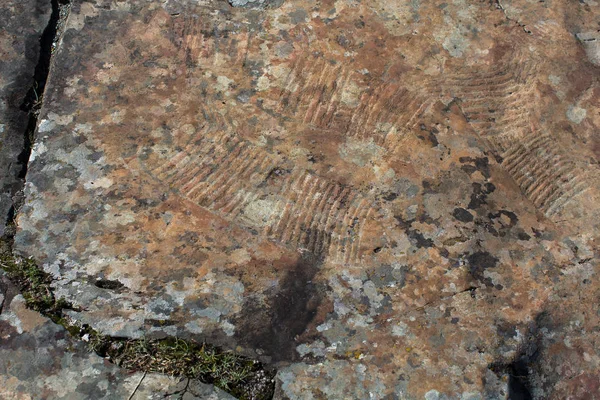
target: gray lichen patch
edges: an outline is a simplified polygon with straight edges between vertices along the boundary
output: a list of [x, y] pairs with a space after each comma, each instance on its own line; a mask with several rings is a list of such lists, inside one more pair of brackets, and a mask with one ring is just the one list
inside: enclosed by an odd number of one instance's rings
[[261, 8], [267, 8], [278, 7], [282, 5], [285, 0], [228, 0], [229, 4], [233, 7]]

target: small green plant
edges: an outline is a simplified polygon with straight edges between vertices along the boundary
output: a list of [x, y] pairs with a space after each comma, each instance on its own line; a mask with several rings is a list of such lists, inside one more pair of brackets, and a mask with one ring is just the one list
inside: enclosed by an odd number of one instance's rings
[[[176, 376], [183, 376], [213, 384], [243, 399], [260, 398], [271, 398], [265, 392], [263, 397], [251, 396], [247, 393], [247, 388], [257, 377], [257, 373], [262, 376], [263, 369], [260, 364], [231, 352], [223, 352], [212, 346], [178, 338], [152, 339], [143, 338], [139, 339], [113, 339], [101, 336], [94, 332], [88, 331], [88, 340], [91, 348], [99, 354], [114, 361], [120, 366], [128, 369], [163, 373]], [[271, 393], [272, 374], [266, 380], [266, 387]]]
[[71, 306], [63, 299], [56, 300], [50, 285], [52, 281], [51, 276], [38, 268], [36, 263], [32, 259], [15, 256], [5, 251], [0, 254], [0, 266], [6, 273], [11, 280], [19, 287], [20, 291], [24, 298], [28, 307], [49, 317], [55, 322], [59, 323], [62, 319], [62, 310]]

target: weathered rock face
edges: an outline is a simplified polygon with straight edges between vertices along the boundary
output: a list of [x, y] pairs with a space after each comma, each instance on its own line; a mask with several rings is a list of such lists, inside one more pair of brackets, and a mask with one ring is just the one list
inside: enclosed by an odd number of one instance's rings
[[156, 374], [133, 373], [123, 370], [88, 351], [84, 343], [73, 338], [60, 326], [26, 308], [24, 299], [0, 272], [0, 398], [7, 400], [20, 399], [137, 399], [203, 399], [220, 400], [233, 399], [228, 394], [209, 385], [172, 378]]
[[230, 7], [226, 1], [104, 1], [74, 3], [62, 43], [56, 55], [27, 176], [27, 200], [19, 218], [16, 249], [39, 260], [56, 279], [56, 292], [84, 310], [69, 315], [109, 335], [140, 337], [144, 333], [204, 339], [278, 366], [278, 398], [507, 398], [509, 390], [527, 390], [540, 399], [597, 391], [600, 356], [593, 344], [597, 334], [597, 282], [600, 134], [600, 89], [592, 45], [582, 45], [581, 34], [597, 29], [597, 3], [497, 3], [373, 1], [296, 1], [260, 10]]
[[24, 144], [24, 135], [27, 129], [29, 121], [28, 111], [34, 98], [28, 97], [28, 92], [34, 83], [34, 75], [40, 52], [39, 39], [48, 23], [51, 12], [51, 4], [45, 0], [8, 0], [3, 2], [0, 17], [0, 221], [0, 236], [4, 235], [5, 223], [9, 215], [9, 211], [13, 204], [12, 198], [21, 187], [20, 176], [24, 170], [27, 160], [20, 157]]

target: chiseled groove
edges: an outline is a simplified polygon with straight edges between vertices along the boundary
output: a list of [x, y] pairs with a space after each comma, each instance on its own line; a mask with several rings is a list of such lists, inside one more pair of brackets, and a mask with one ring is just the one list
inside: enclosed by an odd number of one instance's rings
[[319, 211], [319, 207], [323, 202], [323, 198], [329, 185], [327, 181], [320, 179], [313, 185], [316, 191], [311, 195], [313, 198], [303, 220], [299, 226], [300, 230], [298, 241], [298, 246], [306, 248], [309, 250], [311, 249], [307, 247], [307, 243], [310, 242], [310, 236], [315, 236], [315, 233], [311, 230]]
[[330, 256], [337, 262], [342, 261], [340, 257], [343, 253], [342, 244], [344, 228], [348, 225], [348, 217], [349, 213], [352, 209], [352, 203], [354, 200], [354, 193], [351, 193], [349, 198], [345, 204], [350, 204], [350, 208], [346, 211], [341, 207], [335, 210], [335, 215], [332, 234], [331, 235], [331, 246], [329, 250]]
[[343, 256], [345, 252], [346, 248], [345, 244], [347, 236], [347, 230], [352, 224], [351, 215], [356, 208], [354, 203], [357, 199], [356, 193], [352, 193], [351, 196], [346, 203], [349, 206], [345, 208], [340, 207], [337, 213], [336, 221], [338, 221], [334, 230], [333, 237], [334, 246], [332, 255], [336, 261], [343, 261]]
[[320, 212], [320, 216], [317, 218], [317, 222], [314, 230], [316, 233], [314, 240], [311, 239], [312, 244], [309, 244], [309, 248], [316, 254], [321, 254], [325, 245], [324, 244], [328, 237], [327, 230], [327, 226], [331, 205], [336, 203], [341, 195], [344, 193], [344, 188], [338, 184], [334, 184], [332, 187], [332, 193], [325, 197], [323, 207]]
[[312, 202], [315, 200], [314, 193], [318, 184], [318, 180], [312, 175], [308, 174], [303, 186], [301, 193], [302, 193], [301, 200], [299, 204], [297, 202], [294, 223], [288, 227], [285, 242], [293, 243], [294, 245], [298, 245], [300, 234], [300, 228], [305, 217], [310, 211]]
[[502, 156], [504, 160], [503, 163], [508, 169], [512, 168], [511, 166], [516, 162], [518, 163], [522, 157], [525, 157], [525, 153], [531, 152], [533, 148], [534, 149], [539, 146], [543, 146], [549, 143], [552, 139], [547, 135], [533, 135], [532, 134], [533, 138], [527, 142], [523, 142], [517, 143]]
[[399, 90], [398, 93], [398, 101], [395, 109], [391, 108], [390, 113], [394, 119], [390, 124], [394, 127], [399, 127], [404, 126], [406, 122], [405, 118], [407, 113], [403, 112], [396, 113], [398, 115], [392, 115], [398, 110], [403, 110], [408, 109], [412, 103], [409, 92], [406, 90]]
[[560, 199], [568, 195], [572, 189], [580, 184], [583, 184], [583, 182], [578, 183], [579, 179], [578, 175], [573, 170], [569, 170], [564, 176], [559, 178], [561, 180], [556, 183], [560, 190], [553, 192], [551, 196], [547, 197], [542, 203], [542, 207], [547, 214], [548, 210], [554, 206]]
[[529, 109], [518, 111], [511, 109], [499, 114], [497, 120], [499, 124], [505, 124], [505, 125], [518, 123], [528, 119], [530, 115]]
[[312, 214], [310, 223], [307, 226], [307, 230], [311, 233], [306, 237], [304, 242], [302, 242], [309, 251], [314, 252], [315, 248], [315, 244], [320, 234], [321, 230], [319, 229], [324, 218], [324, 211], [332, 191], [335, 187], [335, 185], [327, 182], [324, 188], [320, 193], [320, 200], [315, 209], [313, 214]]
[[535, 185], [531, 186], [529, 194], [531, 199], [534, 204], [538, 205], [538, 200], [540, 197], [540, 195], [543, 200], [543, 195], [546, 190], [547, 184], [542, 184], [550, 180], [555, 176], [562, 176], [566, 174], [569, 170], [573, 168], [569, 161], [562, 158], [555, 164], [554, 168], [547, 168], [540, 176]]
[[356, 214], [355, 220], [357, 221], [357, 225], [354, 229], [355, 234], [351, 239], [351, 246], [348, 253], [347, 262], [355, 262], [359, 261], [360, 255], [360, 245], [362, 241], [362, 237], [364, 233], [364, 227], [368, 218], [368, 217], [372, 210], [372, 206], [369, 204], [365, 204], [365, 206], [361, 208], [360, 213]]
[[366, 224], [372, 211], [374, 207], [370, 206], [364, 209], [362, 214], [359, 217], [360, 227], [358, 231], [358, 234], [352, 245], [351, 252], [350, 262], [356, 262], [360, 261], [360, 251], [363, 235], [364, 237], [364, 229]]
[[298, 242], [300, 247], [308, 248], [307, 246], [310, 241], [310, 236], [316, 236], [317, 233], [312, 230], [313, 223], [318, 217], [319, 207], [322, 203], [322, 200], [330, 184], [324, 180], [320, 179], [318, 183], [315, 185], [317, 188], [317, 192], [313, 194], [313, 199], [310, 204], [310, 207], [302, 224]]
[[503, 69], [481, 73], [470, 73], [471, 71], [456, 75], [445, 82], [443, 86], [456, 96], [463, 99], [463, 111], [472, 126], [484, 137], [490, 137], [492, 147], [498, 145], [502, 151], [498, 152], [503, 156], [502, 165], [513, 178], [527, 198], [549, 217], [558, 213], [564, 206], [589, 189], [589, 184], [583, 173], [552, 139], [549, 135], [526, 135], [527, 131], [531, 132], [529, 104], [531, 91], [531, 87], [526, 78], [536, 69], [534, 65], [519, 66], [514, 72], [508, 65]]
[[293, 170], [291, 175], [284, 180], [279, 192], [279, 200], [277, 204], [276, 211], [283, 207], [283, 211], [278, 216], [274, 214], [270, 223], [265, 231], [267, 235], [271, 236], [275, 235], [279, 232], [281, 224], [284, 223], [286, 217], [289, 217], [289, 209], [291, 205], [288, 198], [285, 197], [286, 193], [291, 189], [302, 176], [306, 172], [301, 170]]
[[208, 177], [212, 178], [215, 173], [216, 173], [218, 177], [219, 168], [223, 165], [223, 161], [231, 154], [224, 151], [215, 151], [216, 158], [211, 157], [207, 160], [201, 160], [206, 164], [207, 168], [193, 180], [193, 186], [190, 181], [182, 186], [183, 192], [185, 196], [193, 200], [198, 192], [202, 191], [205, 186], [210, 185]]
[[355, 243], [358, 239], [358, 234], [362, 231], [361, 227], [364, 222], [360, 217], [369, 207], [365, 207], [366, 203], [366, 199], [361, 198], [357, 205], [353, 207], [355, 209], [349, 208], [347, 215], [349, 215], [352, 210], [352, 214], [349, 219], [350, 228], [346, 228], [342, 233], [342, 248], [340, 252], [343, 256], [343, 261], [346, 263], [354, 261], [352, 254], [352, 250]]
[[190, 157], [185, 153], [178, 153], [177, 155], [171, 158], [171, 159], [154, 170], [153, 173], [161, 179], [164, 179], [170, 176], [178, 170], [177, 166], [182, 162], [187, 160]]
[[216, 186], [226, 179], [228, 175], [227, 173], [233, 161], [237, 158], [239, 154], [247, 148], [247, 145], [243, 144], [236, 144], [232, 151], [228, 153], [220, 160], [216, 163], [217, 167], [210, 176], [210, 182], [203, 190], [198, 187], [196, 191], [188, 194], [191, 199], [201, 205], [206, 206], [207, 196], [209, 192], [213, 191]]
[[528, 195], [532, 202], [537, 206], [541, 206], [541, 205], [545, 199], [544, 195], [547, 194], [547, 187], [554, 185], [557, 186], [555, 181], [556, 177], [561, 177], [568, 173], [573, 167], [561, 159], [560, 163], [565, 164], [559, 167], [549, 168], [536, 181], [535, 185], [528, 187]]
[[336, 77], [338, 68], [326, 64], [322, 70], [318, 80], [315, 86], [308, 89], [310, 90], [310, 94], [306, 100], [302, 105], [305, 109], [304, 115], [302, 119], [305, 123], [313, 123], [316, 117], [316, 109], [318, 105], [324, 102], [326, 93], [329, 87], [335, 88]]
[[333, 83], [335, 83], [335, 89], [333, 93], [332, 98], [325, 112], [325, 116], [323, 126], [330, 127], [333, 121], [338, 108], [344, 91], [348, 83], [352, 77], [352, 72], [342, 69], [343, 73], [342, 72], [341, 84], [337, 86], [337, 81]]
[[281, 241], [286, 231], [287, 227], [293, 219], [292, 212], [295, 208], [296, 199], [298, 195], [299, 188], [298, 184], [304, 185], [308, 175], [307, 171], [303, 171], [295, 178], [292, 174], [289, 179], [293, 179], [293, 183], [289, 187], [289, 189], [282, 192], [282, 196], [287, 200], [284, 210], [281, 217], [277, 223], [274, 233], [279, 241]]
[[572, 201], [577, 197], [581, 196], [583, 193], [587, 192], [590, 188], [585, 180], [581, 180], [573, 186], [571, 190], [570, 190], [554, 202], [546, 211], [546, 215], [551, 216], [555, 215], [559, 212], [561, 207], [563, 207], [567, 204]]
[[225, 215], [230, 215], [232, 219], [234, 219], [239, 216], [242, 212], [245, 206], [258, 199], [259, 195], [257, 192], [249, 191], [245, 193], [244, 192], [240, 192], [239, 198], [232, 206], [231, 210], [225, 210], [221, 211], [228, 214]]
[[[543, 182], [543, 177], [550, 172], [553, 175], [555, 175], [550, 171], [554, 171], [551, 156], [550, 158], [544, 157], [536, 157], [531, 159], [530, 163], [526, 167], [527, 171], [521, 171], [521, 176], [514, 176], [517, 183], [528, 196], [530, 193], [529, 188], [533, 182]], [[557, 162], [561, 161], [560, 157], [555, 157], [558, 159]]]
[[542, 165], [547, 166], [546, 160], [540, 160], [536, 158], [531, 158], [524, 162], [524, 165], [522, 165], [518, 168], [514, 168], [512, 171], [512, 177], [526, 194], [524, 184], [526, 180], [530, 179], [534, 169]]
[[352, 192], [347, 188], [343, 188], [330, 205], [326, 212], [327, 216], [326, 220], [323, 226], [323, 238], [321, 241], [321, 245], [316, 252], [317, 254], [321, 254], [325, 252], [330, 248], [332, 241], [336, 219], [337, 216], [341, 207], [340, 206], [347, 196]]
[[428, 98], [424, 100], [416, 98], [410, 104], [419, 104], [415, 111], [407, 121], [406, 124], [409, 127], [413, 128], [419, 116], [426, 112], [431, 106], [433, 102], [432, 98]]
[[292, 111], [291, 115], [296, 115], [303, 104], [306, 104], [308, 98], [309, 103], [314, 97], [315, 93], [310, 91], [310, 89], [315, 87], [321, 81], [327, 70], [327, 65], [322, 65], [326, 62], [321, 60], [314, 63], [314, 65], [308, 70], [306, 74], [302, 74], [300, 79], [301, 85], [295, 91], [291, 93], [291, 99], [294, 99], [293, 104], [290, 100], [290, 107]]
[[[239, 178], [244, 182], [249, 183], [253, 185], [257, 185], [266, 178], [270, 170], [274, 169], [274, 164], [270, 157], [264, 157], [259, 165], [253, 170], [249, 170], [247, 175], [246, 173]], [[221, 206], [222, 212], [237, 215], [241, 208], [247, 204], [250, 194], [250, 193], [246, 195], [240, 194]], [[242, 194], [242, 191], [238, 192]]]
[[473, 102], [482, 102], [491, 99], [514, 97], [524, 85], [512, 82], [509, 84], [503, 84], [508, 87], [501, 86], [492, 88], [490, 87], [478, 87], [470, 88], [458, 87], [458, 88], [451, 86], [453, 94], [458, 97], [465, 98]]
[[188, 182], [190, 181], [201, 172], [204, 166], [202, 165], [203, 164], [190, 162], [188, 167], [178, 175], [178, 177], [174, 182], [170, 182], [170, 185], [173, 186], [173, 184], [179, 180], [179, 181]]
[[235, 167], [228, 170], [227, 178], [223, 184], [208, 196], [207, 202], [210, 202], [208, 208], [217, 209], [220, 203], [227, 202], [231, 199], [232, 193], [241, 190], [241, 187], [247, 183], [243, 180], [241, 175], [257, 166], [260, 162], [255, 152], [248, 150], [245, 155]]
[[509, 150], [510, 156], [505, 159], [503, 164], [528, 198], [548, 216], [555, 214], [560, 206], [566, 204], [571, 197], [579, 194], [578, 190], [587, 190], [587, 183], [583, 180], [572, 162], [566, 159], [553, 149], [553, 144], [549, 135], [541, 135], [525, 145], [517, 146], [521, 149]]
[[376, 95], [366, 114], [366, 119], [361, 123], [362, 127], [369, 127], [373, 126], [376, 122], [379, 115], [378, 111], [380, 112], [384, 106], [385, 100], [385, 96], [387, 89], [393, 85], [389, 84], [387, 85], [382, 85], [375, 93]]
[[301, 218], [304, 209], [309, 201], [310, 189], [314, 183], [314, 178], [310, 173], [306, 173], [300, 189], [295, 194], [295, 201], [293, 202], [292, 215], [285, 227], [282, 230], [280, 238], [279, 236], [279, 241], [284, 242], [290, 242], [295, 244], [294, 237], [295, 228]]

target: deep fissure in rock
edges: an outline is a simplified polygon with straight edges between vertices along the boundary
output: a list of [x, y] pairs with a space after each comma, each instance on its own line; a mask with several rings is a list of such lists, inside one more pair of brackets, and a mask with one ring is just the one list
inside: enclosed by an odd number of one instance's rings
[[[37, 124], [39, 114], [43, 101], [43, 96], [51, 64], [53, 49], [60, 36], [59, 28], [62, 20], [66, 19], [70, 6], [70, 2], [66, 0], [51, 0], [51, 7], [52, 9], [49, 21], [39, 40], [40, 45], [38, 59], [34, 72], [33, 81], [20, 106], [21, 111], [27, 112], [28, 120], [26, 128], [23, 133], [23, 147], [16, 160], [20, 168], [18, 176], [19, 180], [19, 187], [16, 192], [21, 193], [24, 186], [30, 156], [34, 140], [34, 134]], [[6, 223], [7, 226], [12, 226], [23, 196], [16, 195], [13, 200], [13, 204], [9, 210]]]

